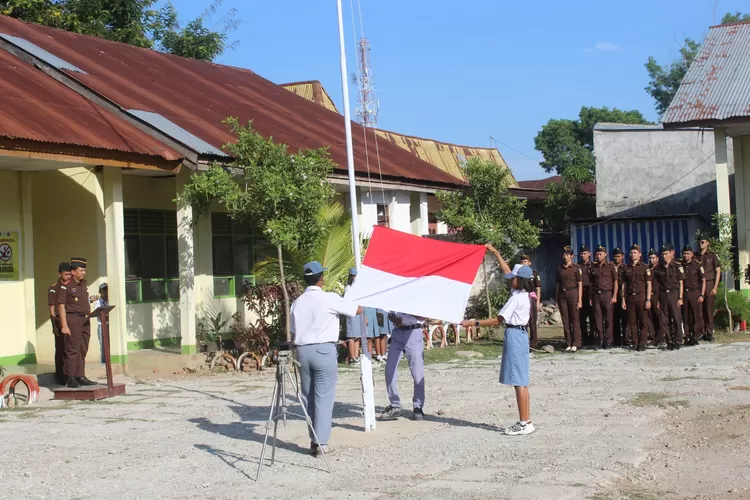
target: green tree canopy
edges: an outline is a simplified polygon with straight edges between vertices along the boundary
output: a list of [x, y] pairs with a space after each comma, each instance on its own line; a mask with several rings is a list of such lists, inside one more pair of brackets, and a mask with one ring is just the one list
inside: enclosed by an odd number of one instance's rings
[[539, 245], [539, 229], [524, 217], [525, 201], [521, 200], [509, 193], [508, 189], [514, 182], [508, 169], [498, 167], [494, 162], [473, 157], [465, 165], [465, 173], [468, 184], [459, 191], [439, 191], [435, 194], [442, 204], [442, 208], [437, 212], [437, 218], [447, 224], [450, 229], [458, 230], [462, 241], [475, 244], [492, 243], [503, 255], [512, 255], [518, 248], [533, 249]]
[[218, 30], [209, 29], [204, 24], [206, 20], [217, 12], [223, 0], [215, 0], [200, 16], [183, 27], [179, 25], [177, 12], [170, 2], [156, 9], [157, 0], [0, 0], [0, 13], [26, 21], [65, 30], [146, 48], [155, 49], [179, 56], [210, 61], [222, 54], [227, 47], [228, 34], [237, 27], [236, 12], [233, 8], [220, 22]]
[[542, 128], [535, 138], [535, 147], [542, 155], [544, 159], [540, 164], [547, 172], [555, 172], [577, 182], [588, 182], [594, 180], [595, 170], [595, 160], [593, 152], [593, 127], [598, 123], [648, 124], [649, 123], [638, 110], [624, 111], [616, 108], [610, 109], [606, 107], [598, 108], [585, 106], [580, 109], [578, 120], [562, 119], [551, 119]]
[[[654, 57], [650, 57], [645, 65], [649, 78], [649, 83], [645, 89], [648, 94], [654, 99], [656, 109], [660, 116], [666, 112], [689, 68], [695, 59], [701, 47], [700, 43], [690, 38], [686, 38], [679, 50], [679, 58], [666, 65], [659, 64]], [[721, 24], [729, 24], [750, 19], [750, 15], [737, 12], [727, 14], [721, 19]]]

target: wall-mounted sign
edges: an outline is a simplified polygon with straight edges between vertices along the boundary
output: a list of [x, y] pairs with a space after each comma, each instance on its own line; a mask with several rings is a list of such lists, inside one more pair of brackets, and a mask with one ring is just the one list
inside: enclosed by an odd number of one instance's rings
[[19, 242], [19, 231], [14, 231], [0, 230], [0, 281], [20, 281], [20, 265]]

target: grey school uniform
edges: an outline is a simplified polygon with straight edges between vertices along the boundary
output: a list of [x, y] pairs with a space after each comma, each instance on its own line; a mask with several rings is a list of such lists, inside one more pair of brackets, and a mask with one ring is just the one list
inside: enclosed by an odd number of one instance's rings
[[402, 320], [402, 327], [396, 327], [393, 331], [386, 365], [385, 374], [387, 389], [390, 405], [396, 408], [401, 408], [401, 402], [397, 387], [398, 373], [398, 365], [403, 354], [406, 354], [414, 384], [413, 408], [423, 408], [425, 399], [424, 362], [424, 348], [422, 328], [422, 321], [411, 315], [400, 313], [393, 313]]

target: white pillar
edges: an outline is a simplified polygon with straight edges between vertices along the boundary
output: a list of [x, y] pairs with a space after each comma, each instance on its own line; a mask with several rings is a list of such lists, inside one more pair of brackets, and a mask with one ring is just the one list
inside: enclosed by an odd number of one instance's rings
[[409, 205], [410, 211], [411, 233], [418, 236], [421, 236], [420, 203], [420, 193], [414, 192], [410, 192], [410, 203]]
[[[21, 209], [21, 232], [19, 236], [21, 248], [20, 274], [23, 284], [25, 309], [24, 314], [24, 333], [27, 344], [33, 345], [36, 353], [37, 349], [35, 306], [35, 286], [33, 238], [32, 203], [32, 179], [33, 173], [23, 171], [20, 175]], [[32, 355], [27, 350], [26, 355]]]
[[[741, 136], [734, 139], [734, 155], [736, 218], [738, 233], [738, 268], [744, 273], [750, 263], [750, 229], [748, 225], [750, 218], [748, 211], [750, 207], [750, 180], [750, 136]], [[750, 293], [750, 285], [746, 284], [744, 279], [740, 279], [740, 287], [746, 294]]]
[[[177, 227], [179, 258], [180, 304], [180, 324], [181, 350], [183, 354], [196, 354], [196, 313], [194, 243], [192, 206], [178, 202], [177, 211]], [[176, 189], [176, 195], [180, 195], [185, 185], [189, 180], [191, 172], [189, 168], [183, 167], [177, 176]]]
[[[731, 214], [729, 187], [728, 162], [727, 143], [725, 130], [720, 128], [714, 129], [715, 151], [716, 177], [717, 201], [717, 213]], [[723, 238], [724, 234], [719, 236]]]
[[102, 180], [102, 190], [104, 221], [104, 230], [106, 265], [106, 280], [108, 285], [109, 303], [115, 307], [111, 312], [109, 317], [110, 347], [110, 359], [113, 364], [127, 364], [127, 310], [125, 280], [125, 253], [124, 230], [123, 195], [122, 168], [117, 167], [103, 167]]
[[420, 201], [420, 236], [423, 235], [429, 234], [429, 218], [428, 197], [427, 193], [420, 193], [419, 197]]

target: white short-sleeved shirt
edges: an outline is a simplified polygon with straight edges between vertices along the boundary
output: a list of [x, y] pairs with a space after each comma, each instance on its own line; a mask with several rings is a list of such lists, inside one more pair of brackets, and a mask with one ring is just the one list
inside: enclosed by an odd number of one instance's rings
[[290, 314], [290, 327], [295, 336], [294, 342], [297, 346], [330, 342], [337, 342], [339, 338], [339, 315], [356, 316], [358, 305], [346, 300], [334, 292], [325, 292], [318, 286], [309, 286], [301, 296], [292, 303]]
[[530, 304], [529, 293], [523, 290], [512, 290], [511, 296], [499, 312], [498, 315], [504, 318], [506, 324], [518, 326], [528, 325], [530, 317]]

